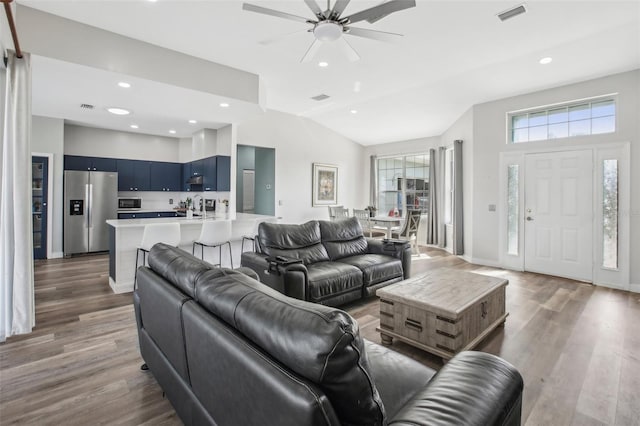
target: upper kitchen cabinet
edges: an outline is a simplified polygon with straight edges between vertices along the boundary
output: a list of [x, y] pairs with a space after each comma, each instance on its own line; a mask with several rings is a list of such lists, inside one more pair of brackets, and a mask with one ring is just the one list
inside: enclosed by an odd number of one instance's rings
[[191, 164], [191, 176], [203, 176], [205, 172], [205, 160], [207, 159], [199, 159], [201, 160], [192, 161]]
[[230, 176], [231, 160], [230, 156], [217, 156], [216, 175], [216, 191], [230, 191]]
[[202, 160], [204, 164], [203, 185], [203, 191], [216, 191], [217, 185], [217, 172], [216, 174], [217, 166], [217, 157], [213, 156]]
[[146, 161], [120, 159], [117, 160], [118, 182], [118, 191], [150, 191], [150, 175], [151, 163]]
[[150, 185], [151, 191], [182, 191], [182, 165], [179, 163], [157, 162], [151, 162], [150, 171]]
[[200, 161], [204, 161], [203, 190], [206, 191], [230, 191], [230, 156], [213, 156]]
[[117, 172], [117, 160], [113, 158], [92, 157], [69, 155], [64, 155], [64, 169], [67, 170], [92, 171], [96, 171]]
[[189, 163], [183, 163], [182, 166], [181, 187], [183, 191], [191, 191], [191, 185], [187, 182], [190, 177], [191, 179], [192, 173], [191, 171], [192, 169], [190, 161]]

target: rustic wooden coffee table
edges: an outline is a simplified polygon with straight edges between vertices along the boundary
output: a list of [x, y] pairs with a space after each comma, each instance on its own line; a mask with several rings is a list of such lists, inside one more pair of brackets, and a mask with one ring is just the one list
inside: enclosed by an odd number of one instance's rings
[[440, 268], [419, 276], [379, 289], [376, 293], [380, 300], [380, 327], [376, 329], [381, 333], [382, 344], [390, 345], [394, 338], [444, 358], [448, 359], [460, 351], [472, 349], [495, 328], [504, 323], [508, 315], [505, 311], [505, 290], [509, 280], [446, 268]]

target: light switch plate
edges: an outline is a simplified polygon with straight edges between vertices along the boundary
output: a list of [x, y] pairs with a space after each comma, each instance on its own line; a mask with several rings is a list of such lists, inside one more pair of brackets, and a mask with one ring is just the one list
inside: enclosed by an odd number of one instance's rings
[[493, 212], [496, 211], [496, 205], [494, 204], [489, 204], [488, 206], [488, 210]]

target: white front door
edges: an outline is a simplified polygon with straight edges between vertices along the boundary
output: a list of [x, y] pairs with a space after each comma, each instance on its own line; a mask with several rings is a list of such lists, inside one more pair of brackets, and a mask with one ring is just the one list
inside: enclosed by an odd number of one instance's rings
[[535, 272], [587, 281], [593, 281], [593, 171], [591, 150], [526, 154], [525, 167], [525, 201], [524, 206], [525, 270]]

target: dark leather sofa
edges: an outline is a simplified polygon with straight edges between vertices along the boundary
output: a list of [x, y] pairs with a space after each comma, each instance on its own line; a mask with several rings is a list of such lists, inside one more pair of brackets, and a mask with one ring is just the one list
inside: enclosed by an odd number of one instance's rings
[[[373, 295], [377, 289], [409, 277], [411, 264], [411, 249], [408, 242], [400, 241], [384, 241], [365, 237], [359, 222], [355, 217], [333, 221], [310, 221], [301, 225], [265, 223], [259, 225], [255, 252], [246, 252], [242, 254], [241, 265], [253, 269], [260, 277], [260, 281], [285, 294], [299, 299], [332, 306], [338, 306], [354, 300]], [[288, 260], [298, 260], [302, 263], [288, 264]]]
[[513, 366], [495, 356], [479, 352], [464, 352], [451, 359], [438, 373], [401, 354], [362, 339], [355, 319], [339, 309], [290, 298], [237, 271], [215, 268], [179, 249], [158, 243], [150, 250], [149, 267], [139, 267], [134, 300], [141, 355], [185, 425], [276, 425], [280, 426], [355, 425], [520, 425], [523, 380]]

